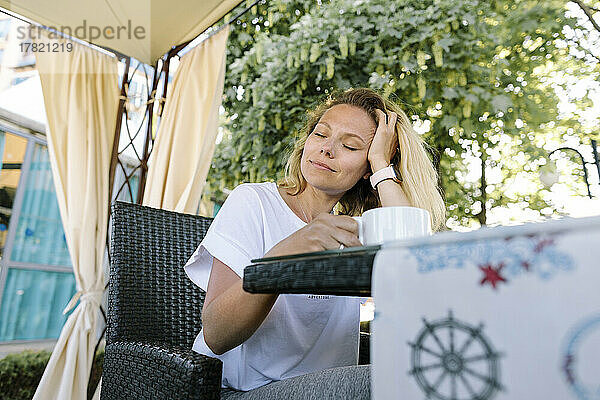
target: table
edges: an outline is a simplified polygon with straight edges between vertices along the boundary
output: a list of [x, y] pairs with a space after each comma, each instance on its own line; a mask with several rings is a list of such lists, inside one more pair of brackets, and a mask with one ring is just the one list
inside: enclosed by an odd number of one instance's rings
[[243, 286], [245, 291], [252, 293], [271, 293], [336, 295], [359, 296], [371, 296], [372, 271], [373, 261], [380, 246], [364, 246], [286, 256], [265, 258], [252, 260], [253, 264], [244, 269]]
[[[244, 271], [243, 288], [252, 293], [326, 294], [375, 297], [375, 317], [371, 324], [372, 399], [422, 398], [500, 399], [520, 398], [577, 399], [587, 392], [597, 394], [598, 381], [596, 372], [600, 367], [600, 216], [484, 229], [467, 233], [445, 232], [429, 237], [368, 247], [360, 247], [257, 260]], [[482, 363], [484, 374], [466, 367], [468, 359], [452, 348], [459, 334], [483, 346], [486, 357], [474, 355]], [[436, 378], [427, 377], [426, 371], [443, 367]], [[437, 345], [433, 338], [437, 329], [445, 330]], [[426, 337], [434, 341], [423, 345]], [[471, 378], [481, 385], [469, 384]], [[423, 361], [426, 356], [434, 360]]]
[[375, 306], [375, 317], [371, 324], [372, 399], [431, 399], [600, 399], [598, 371], [600, 364], [600, 217], [577, 219], [569, 219], [507, 227], [489, 228], [467, 233], [445, 233], [408, 244], [390, 243], [382, 246], [374, 261], [372, 283]]

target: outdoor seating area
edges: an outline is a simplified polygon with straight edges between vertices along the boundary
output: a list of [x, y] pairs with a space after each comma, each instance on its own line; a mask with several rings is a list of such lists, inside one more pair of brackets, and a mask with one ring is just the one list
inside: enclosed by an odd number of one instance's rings
[[446, 399], [450, 400], [535, 399], [590, 399], [598, 397], [600, 346], [600, 296], [597, 291], [600, 223], [600, 0], [562, 2], [458, 0], [322, 0], [90, 1], [49, 3], [41, 0], [0, 0], [0, 399], [66, 400], [169, 399]]
[[[219, 360], [196, 353], [190, 349], [202, 322], [196, 316], [201, 314], [205, 293], [191, 282], [180, 267], [195, 249], [194, 243], [200, 242], [211, 222], [209, 218], [178, 213], [126, 203], [116, 202], [112, 208], [111, 275], [108, 296], [108, 320], [107, 341], [104, 365], [102, 399], [120, 399], [132, 397], [143, 399], [170, 398], [220, 398], [221, 364]], [[369, 362], [369, 342], [367, 333], [362, 334], [360, 361], [364, 364]]]

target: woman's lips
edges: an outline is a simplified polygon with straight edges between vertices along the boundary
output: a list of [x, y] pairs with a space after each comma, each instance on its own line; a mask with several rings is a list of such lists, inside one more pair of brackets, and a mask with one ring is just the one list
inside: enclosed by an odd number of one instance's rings
[[334, 170], [328, 167], [324, 164], [314, 161], [310, 161], [312, 165], [316, 167], [318, 169], [325, 170], [333, 172], [335, 172]]

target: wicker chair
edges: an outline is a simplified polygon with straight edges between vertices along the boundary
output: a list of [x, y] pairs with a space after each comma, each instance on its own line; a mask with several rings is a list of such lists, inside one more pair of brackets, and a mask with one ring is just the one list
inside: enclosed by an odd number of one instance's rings
[[201, 328], [201, 312], [205, 293], [188, 279], [182, 267], [204, 236], [213, 219], [171, 212], [126, 203], [116, 202], [112, 208], [111, 264], [109, 290], [106, 344], [101, 393], [101, 400], [144, 399], [220, 399], [222, 365], [220, 360], [201, 355], [191, 350], [195, 337]]
[[[111, 264], [109, 290], [106, 345], [102, 379], [101, 400], [144, 399], [219, 399], [222, 365], [220, 360], [195, 353], [191, 349], [195, 337], [201, 328], [201, 314], [205, 293], [188, 279], [182, 267], [204, 236], [211, 222], [211, 218], [176, 213], [117, 201], [112, 208]], [[369, 363], [369, 346], [368, 335], [361, 334], [359, 364]]]

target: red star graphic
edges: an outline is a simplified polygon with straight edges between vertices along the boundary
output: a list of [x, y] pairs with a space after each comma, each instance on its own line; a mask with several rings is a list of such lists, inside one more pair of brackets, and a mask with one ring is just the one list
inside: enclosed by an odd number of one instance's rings
[[554, 240], [552, 239], [541, 239], [536, 245], [534, 249], [535, 254], [536, 253], [539, 253], [546, 247], [554, 244]]
[[495, 290], [497, 283], [501, 281], [506, 283], [507, 281], [500, 273], [503, 267], [504, 267], [504, 263], [500, 263], [496, 269], [491, 264], [487, 264], [479, 267], [484, 273], [484, 277], [479, 284], [483, 286], [487, 282], [492, 285]]

